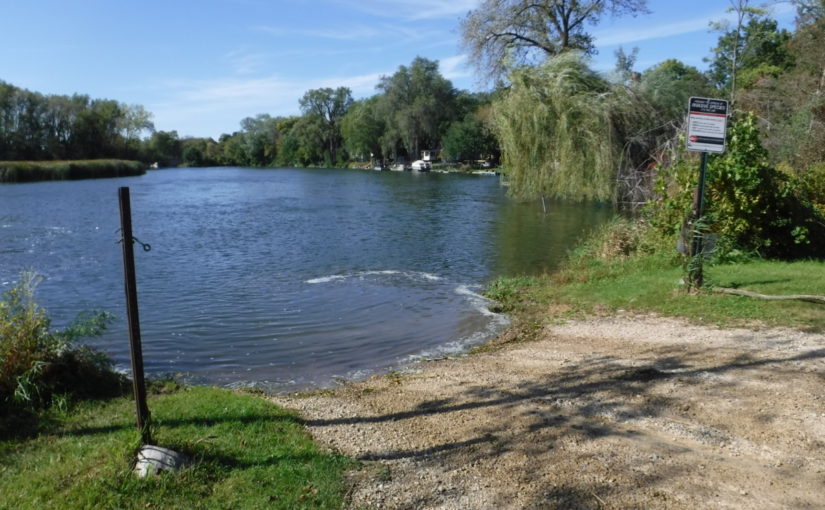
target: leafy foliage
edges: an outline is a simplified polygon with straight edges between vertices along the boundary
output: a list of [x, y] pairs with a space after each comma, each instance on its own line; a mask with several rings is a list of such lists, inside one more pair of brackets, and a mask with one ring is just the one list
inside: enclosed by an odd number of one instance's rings
[[[710, 230], [718, 235], [717, 256], [723, 259], [739, 252], [759, 254], [768, 257], [793, 258], [821, 256], [825, 238], [825, 223], [810, 201], [798, 193], [799, 182], [772, 167], [760, 142], [757, 120], [753, 114], [747, 114], [734, 121], [728, 131], [727, 152], [709, 158], [707, 190], [707, 215], [705, 220]], [[651, 224], [663, 234], [672, 236], [677, 233], [688, 216], [698, 173], [697, 158], [685, 155], [681, 145], [674, 152], [674, 163], [659, 175], [656, 190], [660, 197], [647, 208]]]
[[382, 77], [377, 88], [382, 92], [378, 108], [380, 116], [384, 119], [386, 130], [381, 139], [382, 152], [386, 156], [395, 156], [404, 154], [413, 159], [419, 159], [421, 149], [436, 149], [448, 122], [455, 118], [455, 104], [456, 92], [451, 82], [442, 76], [438, 69], [438, 62], [420, 57], [416, 57], [409, 67], [401, 66], [393, 75]]
[[471, 160], [484, 159], [496, 152], [496, 141], [488, 126], [473, 115], [469, 115], [462, 121], [453, 122], [448, 129], [443, 139], [443, 149], [445, 156], [448, 160]]
[[0, 80], [0, 160], [100, 159], [107, 158], [139, 159], [140, 136], [143, 132], [154, 130], [150, 114], [141, 105], [126, 105], [113, 100], [93, 99], [85, 95], [45, 95], [16, 87]]
[[308, 90], [299, 101], [302, 111], [306, 117], [310, 117], [312, 122], [317, 127], [325, 152], [325, 164], [330, 167], [339, 163], [338, 151], [342, 144], [340, 129], [340, 122], [353, 102], [351, 91], [348, 87], [338, 87], [337, 89], [327, 88]]
[[365, 161], [370, 156], [383, 159], [381, 150], [380, 139], [385, 129], [385, 121], [379, 116], [378, 109], [379, 98], [375, 96], [368, 99], [355, 102], [341, 121], [341, 132], [346, 150], [353, 156]]
[[729, 247], [722, 246], [722, 250], [734, 248], [757, 252], [767, 257], [801, 257], [821, 255], [825, 233], [825, 226], [808, 203], [801, 201], [795, 192], [794, 182], [769, 164], [766, 151], [761, 145], [757, 120], [753, 114], [748, 114], [735, 121], [729, 131], [728, 143], [730, 148], [725, 154], [712, 158], [709, 165], [709, 184], [712, 215], [710, 219], [721, 238]]
[[794, 172], [786, 169], [785, 173], [791, 175], [792, 183], [794, 190], [794, 194], [804, 201], [808, 203], [818, 212], [819, 216], [825, 218], [825, 160], [808, 168], [804, 171], [800, 172]]
[[623, 85], [612, 86], [588, 67], [580, 55], [569, 53], [550, 60], [539, 68], [522, 68], [509, 75], [513, 86], [495, 105], [495, 126], [503, 152], [504, 164], [509, 173], [512, 193], [518, 197], [545, 196], [572, 199], [610, 200], [613, 196], [616, 179], [623, 167], [633, 166], [634, 162], [626, 158], [633, 131], [643, 124], [650, 109], [640, 96]]
[[790, 67], [792, 62], [787, 45], [791, 34], [786, 30], [779, 30], [777, 22], [772, 19], [761, 17], [760, 10], [747, 15], [748, 20], [746, 24], [727, 31], [720, 37], [717, 45], [714, 49], [714, 55], [710, 62], [709, 77], [720, 89], [735, 97], [733, 88], [749, 87], [760, 77], [766, 75], [776, 75]]
[[711, 94], [712, 87], [707, 77], [694, 67], [687, 65], [676, 59], [668, 59], [644, 71], [641, 77], [640, 87], [642, 92], [650, 102], [656, 111], [656, 116], [659, 123], [671, 122], [680, 126], [685, 115], [689, 97], [696, 96], [702, 97]]
[[821, 50], [825, 44], [825, 6], [816, 10], [813, 2], [799, 2], [810, 6], [801, 12], [800, 25], [788, 43], [788, 49], [793, 66], [782, 74], [764, 76], [741, 94], [742, 106], [755, 112], [762, 118], [765, 129], [764, 143], [770, 152], [769, 156], [774, 163], [785, 162], [797, 173], [804, 172], [806, 168], [825, 160], [825, 53]]
[[106, 313], [91, 313], [79, 316], [72, 325], [61, 331], [51, 331], [48, 315], [34, 300], [35, 289], [41, 278], [31, 273], [24, 273], [18, 284], [4, 293], [0, 305], [0, 400], [2, 404], [0, 418], [11, 416], [20, 411], [31, 411], [47, 407], [66, 398], [84, 398], [98, 396], [111, 396], [121, 393], [125, 379], [111, 371], [110, 363], [106, 357], [88, 347], [74, 345], [78, 338], [100, 335], [111, 318]]

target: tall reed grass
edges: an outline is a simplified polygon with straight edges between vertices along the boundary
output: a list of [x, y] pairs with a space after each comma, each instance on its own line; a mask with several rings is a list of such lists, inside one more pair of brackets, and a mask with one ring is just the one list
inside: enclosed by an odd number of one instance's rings
[[15, 183], [54, 180], [71, 180], [135, 176], [144, 174], [149, 166], [141, 162], [112, 159], [101, 159], [97, 160], [47, 161], [0, 161], [0, 183]]

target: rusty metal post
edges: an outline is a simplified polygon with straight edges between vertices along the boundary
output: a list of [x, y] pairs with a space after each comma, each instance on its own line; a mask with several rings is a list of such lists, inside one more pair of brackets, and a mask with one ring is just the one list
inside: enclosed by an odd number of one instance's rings
[[136, 405], [137, 417], [137, 427], [141, 434], [142, 444], [150, 443], [149, 426], [149, 413], [147, 405], [138, 307], [133, 245], [133, 238], [131, 218], [130, 191], [128, 187], [120, 187], [118, 191], [120, 210], [125, 291], [130, 343], [133, 388]]
[[704, 282], [703, 265], [703, 234], [701, 230], [704, 213], [704, 202], [708, 152], [701, 152], [701, 162], [698, 185], [693, 206], [694, 214], [692, 248], [689, 255], [693, 258], [689, 279], [693, 287], [697, 289], [701, 288]]

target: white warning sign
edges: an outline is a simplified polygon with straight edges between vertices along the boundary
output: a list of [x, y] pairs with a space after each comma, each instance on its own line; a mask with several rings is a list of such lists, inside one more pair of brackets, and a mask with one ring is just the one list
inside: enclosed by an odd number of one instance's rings
[[703, 152], [721, 153], [725, 152], [725, 142], [728, 107], [728, 100], [692, 97], [689, 101], [689, 109], [687, 131], [687, 150]]

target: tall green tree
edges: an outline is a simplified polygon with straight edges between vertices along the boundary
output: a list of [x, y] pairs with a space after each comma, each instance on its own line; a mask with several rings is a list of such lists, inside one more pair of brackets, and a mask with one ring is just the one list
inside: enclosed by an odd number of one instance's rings
[[488, 77], [497, 78], [505, 73], [509, 65], [540, 64], [548, 58], [572, 49], [592, 54], [595, 50], [592, 37], [586, 30], [596, 24], [607, 14], [615, 16], [646, 12], [646, 0], [483, 0], [477, 8], [469, 12], [461, 23], [462, 42], [468, 53], [471, 62]]
[[[739, 95], [742, 108], [754, 111], [764, 120], [763, 140], [773, 163], [786, 162], [797, 172], [803, 172], [813, 165], [825, 160], [825, 54], [822, 50], [825, 45], [825, 1], [809, 2], [811, 10], [800, 11], [802, 15], [798, 19], [799, 25], [787, 45], [792, 65], [782, 72], [764, 75], [750, 87]], [[817, 2], [823, 7], [819, 16], [813, 8]]]
[[300, 100], [300, 105], [303, 115], [313, 117], [315, 123], [320, 126], [321, 133], [327, 152], [327, 165], [334, 165], [338, 163], [338, 151], [341, 147], [342, 141], [340, 130], [340, 122], [353, 102], [351, 90], [345, 87], [338, 87], [337, 89], [327, 88], [308, 90]]
[[672, 122], [680, 126], [686, 114], [689, 99], [692, 95], [701, 97], [711, 94], [713, 87], [708, 78], [695, 67], [687, 65], [677, 59], [668, 59], [644, 71], [641, 76], [640, 85], [641, 92], [646, 96], [657, 112], [657, 119], [658, 123]]
[[351, 156], [363, 160], [369, 157], [383, 159], [380, 140], [386, 126], [379, 114], [379, 96], [374, 96], [367, 99], [354, 102], [341, 122], [341, 132], [344, 142], [344, 146]]
[[181, 141], [177, 131], [155, 131], [146, 143], [146, 148], [147, 156], [151, 161], [156, 162], [161, 166], [176, 166], [181, 163], [182, 154], [181, 145]]
[[280, 122], [277, 127], [283, 133], [278, 147], [277, 164], [285, 166], [298, 166], [302, 167], [320, 164], [329, 157], [326, 153], [324, 127], [321, 120], [316, 116], [305, 115], [298, 117], [291, 117]]
[[788, 30], [780, 30], [776, 21], [766, 17], [765, 11], [751, 6], [748, 0], [731, 0], [732, 7], [728, 10], [735, 14], [735, 23], [723, 22], [711, 24], [714, 28], [722, 33], [710, 59], [706, 59], [710, 63], [708, 72], [712, 81], [729, 96], [731, 103], [735, 104], [739, 89], [749, 86], [762, 75], [771, 74], [775, 75], [791, 66], [791, 61], [787, 46], [790, 36]]
[[280, 133], [277, 128], [279, 118], [274, 118], [267, 114], [260, 114], [255, 117], [247, 117], [241, 121], [244, 156], [247, 165], [265, 167], [274, 165], [277, 155], [277, 144]]
[[380, 114], [387, 126], [381, 143], [384, 155], [397, 155], [402, 152], [414, 159], [419, 158], [422, 149], [436, 149], [449, 122], [455, 119], [455, 104], [456, 92], [451, 82], [440, 74], [438, 62], [417, 56], [409, 66], [400, 66], [397, 72], [390, 76], [382, 77], [377, 88], [382, 94], [379, 106]]
[[497, 141], [488, 126], [474, 114], [470, 114], [463, 120], [451, 123], [443, 139], [443, 153], [448, 160], [474, 160], [490, 158], [497, 150]]

